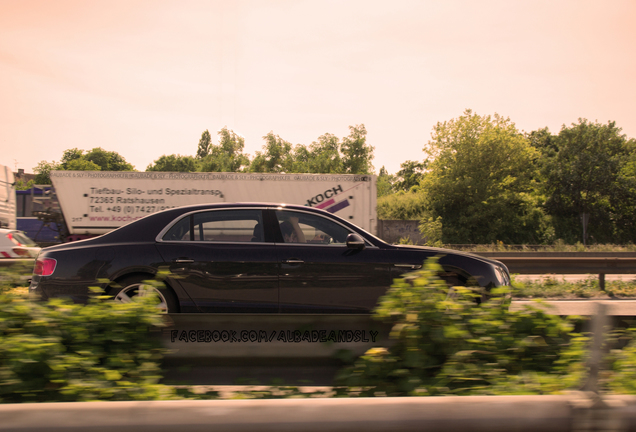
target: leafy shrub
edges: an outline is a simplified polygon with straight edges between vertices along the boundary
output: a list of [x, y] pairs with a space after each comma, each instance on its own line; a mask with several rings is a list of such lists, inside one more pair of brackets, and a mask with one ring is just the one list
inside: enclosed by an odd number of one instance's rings
[[425, 244], [428, 246], [439, 247], [443, 247], [442, 240], [443, 225], [441, 217], [438, 217], [435, 219], [431, 217], [424, 217], [420, 222], [418, 227], [422, 235], [426, 240]]
[[622, 330], [614, 331], [612, 335], [606, 339], [606, 344], [610, 345], [609, 353], [606, 357], [605, 362], [607, 369], [600, 374], [600, 383], [603, 388], [611, 392], [621, 394], [636, 394], [636, 329], [624, 329]]
[[154, 305], [152, 296], [140, 296], [138, 301], [126, 304], [104, 301], [106, 297], [97, 295], [86, 305], [76, 305], [57, 298], [48, 302], [31, 302], [24, 298], [0, 289], [0, 403], [106, 400], [137, 400], [156, 399], [170, 396], [166, 387], [156, 384], [161, 377], [159, 364], [162, 354], [159, 338], [149, 337], [149, 330], [162, 325], [162, 318]]
[[422, 219], [425, 215], [425, 203], [423, 194], [416, 192], [400, 192], [395, 194], [379, 197], [377, 201], [377, 215], [378, 219], [389, 220], [417, 220]]
[[542, 280], [529, 280], [523, 281], [513, 275], [512, 280], [514, 298], [531, 298], [535, 297], [548, 298], [594, 298], [610, 296], [615, 297], [636, 297], [636, 281], [606, 281], [604, 292], [600, 289], [597, 275], [589, 275], [584, 279], [573, 281], [559, 280], [555, 277], [549, 277]]
[[454, 287], [451, 291], [437, 275], [442, 270], [435, 260], [428, 260], [421, 270], [397, 281], [380, 301], [375, 311], [375, 318], [393, 324], [390, 336], [394, 343], [390, 348], [373, 348], [338, 375], [339, 395], [388, 396], [458, 394], [493, 394], [508, 393], [541, 394], [557, 392], [579, 383], [584, 375], [583, 360], [587, 338], [573, 334], [573, 321], [548, 314], [536, 307], [528, 307], [521, 311], [509, 311], [504, 290], [494, 290], [490, 299], [478, 305], [475, 301], [476, 293], [465, 287]]
[[33, 262], [17, 262], [9, 266], [4, 266], [0, 267], [0, 294], [15, 291], [16, 288], [23, 288], [28, 285], [28, 281], [31, 276], [33, 268]]

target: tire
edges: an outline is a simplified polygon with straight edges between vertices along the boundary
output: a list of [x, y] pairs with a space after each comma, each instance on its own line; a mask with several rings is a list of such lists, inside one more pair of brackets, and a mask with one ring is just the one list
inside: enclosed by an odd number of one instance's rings
[[121, 279], [117, 282], [116, 286], [112, 288], [109, 294], [113, 296], [114, 300], [123, 303], [131, 302], [133, 297], [139, 295], [139, 288], [143, 286], [151, 288], [159, 298], [159, 302], [156, 306], [164, 313], [175, 313], [179, 312], [178, 302], [176, 297], [170, 288], [164, 285], [159, 287], [144, 283], [144, 281], [151, 280], [155, 277], [151, 275], [136, 275]]
[[[459, 286], [466, 287], [471, 289], [477, 292], [481, 292], [482, 290], [477, 284], [473, 283], [459, 275], [452, 273], [446, 273], [440, 276], [446, 283], [449, 289], [447, 296], [447, 299], [457, 299], [457, 292], [452, 287]], [[482, 292], [480, 296], [475, 297], [475, 303], [480, 304], [487, 300], [487, 294]]]

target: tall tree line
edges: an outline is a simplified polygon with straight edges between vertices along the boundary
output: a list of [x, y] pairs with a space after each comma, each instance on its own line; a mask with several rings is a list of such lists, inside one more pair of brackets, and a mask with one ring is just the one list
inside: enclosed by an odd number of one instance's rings
[[519, 131], [510, 119], [497, 115], [481, 116], [468, 110], [458, 118], [439, 123], [433, 128], [432, 138], [424, 149], [425, 158], [419, 165], [411, 161], [406, 162], [394, 177], [381, 170], [378, 180], [381, 196], [378, 205], [379, 219], [405, 218], [420, 219], [422, 232], [438, 232], [442, 243], [491, 243], [499, 241], [510, 244], [546, 244], [560, 239], [568, 243], [635, 243], [636, 237], [636, 141], [625, 136], [613, 121], [603, 124], [582, 119], [554, 134], [546, 128], [526, 133]]
[[[391, 174], [382, 166], [378, 174], [378, 218], [383, 219], [417, 219], [421, 221], [421, 229], [443, 243], [467, 243], [548, 244], [560, 239], [568, 243], [636, 243], [636, 141], [625, 136], [614, 122], [603, 124], [582, 119], [554, 133], [545, 128], [529, 132], [520, 131], [510, 119], [499, 115], [480, 115], [466, 109], [462, 116], [436, 124], [420, 161], [405, 161], [397, 173]], [[309, 145], [293, 144], [271, 132], [264, 136], [262, 149], [252, 157], [244, 151], [245, 139], [226, 127], [218, 131], [214, 140], [209, 130], [203, 131], [194, 156], [174, 154], [161, 156], [147, 167], [147, 171], [205, 172], [324, 173], [369, 174], [375, 172], [372, 164], [374, 147], [368, 144], [364, 125], [349, 126], [349, 135], [341, 138], [329, 133], [322, 135]], [[35, 169], [38, 184], [51, 183], [48, 174], [52, 169], [83, 170], [135, 170], [121, 155], [99, 148], [89, 150], [67, 149], [59, 162], [40, 162]]]
[[175, 154], [162, 156], [147, 167], [146, 171], [221, 172], [287, 173], [336, 173], [369, 174], [373, 173], [372, 161], [374, 148], [368, 144], [366, 138], [367, 132], [364, 125], [349, 126], [349, 135], [341, 139], [327, 132], [309, 145], [293, 144], [271, 132], [263, 137], [265, 143], [252, 159], [244, 150], [244, 138], [225, 127], [217, 133], [218, 143], [214, 144], [208, 129], [202, 133], [195, 156], [187, 156]]

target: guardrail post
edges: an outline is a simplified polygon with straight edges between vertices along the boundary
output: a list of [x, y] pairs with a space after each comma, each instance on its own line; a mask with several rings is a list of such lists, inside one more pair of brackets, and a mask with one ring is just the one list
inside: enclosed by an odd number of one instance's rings
[[618, 401], [604, 399], [599, 389], [598, 380], [599, 373], [602, 368], [606, 351], [605, 338], [605, 328], [609, 325], [608, 314], [609, 305], [604, 302], [597, 302], [597, 311], [592, 323], [592, 342], [590, 356], [587, 364], [589, 372], [587, 380], [582, 388], [583, 394], [587, 396], [587, 400], [583, 399], [573, 404], [574, 414], [572, 428], [572, 432], [604, 431], [611, 432], [628, 431], [626, 419], [621, 416], [619, 408], [623, 408], [623, 404]]
[[601, 291], [605, 291], [605, 275], [604, 273], [600, 273], [599, 276], [599, 288]]

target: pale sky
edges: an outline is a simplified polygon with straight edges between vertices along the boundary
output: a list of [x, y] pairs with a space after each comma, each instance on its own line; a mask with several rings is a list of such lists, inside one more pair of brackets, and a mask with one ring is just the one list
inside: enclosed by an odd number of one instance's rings
[[116, 150], [140, 171], [163, 154], [195, 155], [200, 134], [207, 128], [216, 139], [216, 131], [225, 126], [246, 138], [246, 152], [252, 155], [264, 145], [262, 137], [271, 131], [294, 144], [309, 144], [325, 132], [346, 137], [349, 125], [364, 124], [368, 131], [368, 143], [375, 146], [374, 166], [395, 173], [405, 160], [421, 160], [434, 124], [460, 116], [467, 107], [481, 115], [498, 113], [511, 118], [520, 130], [529, 131], [548, 126], [554, 134], [580, 117], [605, 123], [613, 119], [628, 137], [636, 137], [636, 0], [587, 1], [583, 0], [516, 1], [502, 0], [375, 1], [371, 0], [242, 0], [205, 1], [163, 0], [0, 0], [0, 164], [31, 172], [40, 160], [58, 161], [66, 148]]

